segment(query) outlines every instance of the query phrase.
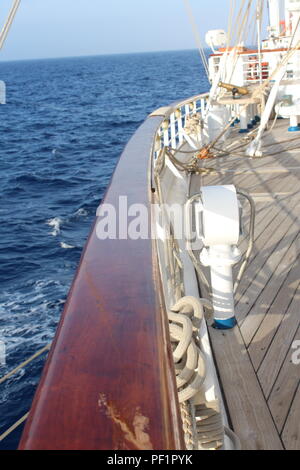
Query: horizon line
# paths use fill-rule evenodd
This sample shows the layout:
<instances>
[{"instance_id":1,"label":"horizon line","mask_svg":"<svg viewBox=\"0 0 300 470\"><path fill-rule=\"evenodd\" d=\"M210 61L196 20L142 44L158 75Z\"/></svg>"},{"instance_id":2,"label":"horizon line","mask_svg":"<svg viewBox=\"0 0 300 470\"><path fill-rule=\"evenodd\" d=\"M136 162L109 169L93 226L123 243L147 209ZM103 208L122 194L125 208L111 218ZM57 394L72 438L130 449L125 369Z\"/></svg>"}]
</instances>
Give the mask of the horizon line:
<instances>
[{"instance_id":1,"label":"horizon line","mask_svg":"<svg viewBox=\"0 0 300 470\"><path fill-rule=\"evenodd\" d=\"M184 49L175 49L157 50L145 51L123 52L117 52L97 54L85 54L79 55L61 56L39 57L28 58L20 59L4 59L0 58L0 63L17 62L27 61L50 60L69 59L94 57L126 55L144 54L172 52L178 52L191 51L198 52L197 48L188 48ZM208 46L206 49L209 50Z\"/></svg>"}]
</instances>

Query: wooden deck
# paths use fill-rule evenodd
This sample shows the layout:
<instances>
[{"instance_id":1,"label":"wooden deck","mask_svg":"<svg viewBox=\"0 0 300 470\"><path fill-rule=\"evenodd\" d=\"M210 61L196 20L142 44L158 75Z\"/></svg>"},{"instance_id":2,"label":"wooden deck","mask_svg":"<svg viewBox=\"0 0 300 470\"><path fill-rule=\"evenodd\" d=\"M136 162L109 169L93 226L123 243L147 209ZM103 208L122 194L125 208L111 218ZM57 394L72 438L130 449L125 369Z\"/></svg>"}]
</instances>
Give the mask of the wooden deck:
<instances>
[{"instance_id":1,"label":"wooden deck","mask_svg":"<svg viewBox=\"0 0 300 470\"><path fill-rule=\"evenodd\" d=\"M217 168L218 174L202 176L201 185L226 184L233 184L249 193L254 199L256 207L255 248L236 295L236 311L238 326L235 330L225 333L211 329L211 339L219 372L233 427L242 440L243 449L300 449L300 364L294 363L299 361L300 338L299 283L300 279L299 262L299 228L300 196L299 189L300 167L300 133L288 133L286 120L279 120L273 131L266 135L263 150L271 156L259 159L241 158L237 156L219 158L216 165L213 161L207 161L204 166ZM241 242L241 251L246 250L246 239ZM233 139L241 138L234 130ZM249 216L245 204L246 220Z\"/></svg>"},{"instance_id":2,"label":"wooden deck","mask_svg":"<svg viewBox=\"0 0 300 470\"><path fill-rule=\"evenodd\" d=\"M22 438L19 449L99 449L182 449L184 445L169 338L160 295L157 264L150 241L99 241L94 227L84 252ZM280 153L259 160L233 156L205 162L205 166L216 167L216 173L202 176L201 185L233 184L247 191L255 200L257 211L255 235L255 250L236 294L236 311L238 327L224 332L210 329L210 336L220 379L232 427L241 440L243 449L300 449L300 364L293 363L294 346L300 339L298 243L300 152L300 135L287 133L287 121L280 121L266 139L268 153ZM149 153L156 130L163 118L153 117L146 121L128 144L118 165L104 201L116 205L119 194L128 196L128 202L150 204L150 198L146 189L149 185ZM199 193L199 177L194 176L192 190ZM240 251L246 251L246 238L241 240ZM248 208L245 204L244 220L249 219ZM236 132L232 139L242 139ZM135 168L135 172L128 172L128 168Z\"/></svg>"}]
</instances>

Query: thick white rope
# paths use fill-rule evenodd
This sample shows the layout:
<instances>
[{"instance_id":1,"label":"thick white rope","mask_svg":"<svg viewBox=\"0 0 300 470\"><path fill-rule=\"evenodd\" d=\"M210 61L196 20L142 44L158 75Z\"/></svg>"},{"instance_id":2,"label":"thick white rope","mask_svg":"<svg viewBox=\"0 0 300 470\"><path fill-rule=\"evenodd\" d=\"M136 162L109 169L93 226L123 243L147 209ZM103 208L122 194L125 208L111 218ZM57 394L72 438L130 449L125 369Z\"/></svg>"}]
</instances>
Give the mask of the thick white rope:
<instances>
[{"instance_id":1,"label":"thick white rope","mask_svg":"<svg viewBox=\"0 0 300 470\"><path fill-rule=\"evenodd\" d=\"M229 437L235 449L239 449L240 445L238 437L230 430L224 426L222 415L220 411L218 402L210 403L194 404L193 400L199 392L205 380L207 374L205 357L201 350L201 342L199 336L199 329L204 318L204 308L211 310L212 306L206 299L198 299L191 296L187 296L180 299L172 308L168 313L170 328L171 341L174 353L174 359L179 400L181 407L186 444L188 450L194 449L207 450L216 450L224 447L225 439L225 434ZM192 430L192 423L195 425Z\"/></svg>"},{"instance_id":2,"label":"thick white rope","mask_svg":"<svg viewBox=\"0 0 300 470\"><path fill-rule=\"evenodd\" d=\"M168 315L170 323L170 328L171 342L173 346L175 367L179 401L181 405L191 402L194 397L199 393L206 377L206 363L204 355L200 348L200 342L198 334L200 325L204 318L204 307L200 299L190 296L186 296L178 301L172 308ZM224 443L224 429L221 414L209 408L204 404L199 407L193 405L195 422L196 438L195 448L205 448L216 449L222 447ZM190 446L190 431L187 435L188 439L188 446ZM206 415L202 416L197 412L197 408ZM204 301L206 306L208 301ZM184 316L185 322L182 321Z\"/></svg>"}]
</instances>

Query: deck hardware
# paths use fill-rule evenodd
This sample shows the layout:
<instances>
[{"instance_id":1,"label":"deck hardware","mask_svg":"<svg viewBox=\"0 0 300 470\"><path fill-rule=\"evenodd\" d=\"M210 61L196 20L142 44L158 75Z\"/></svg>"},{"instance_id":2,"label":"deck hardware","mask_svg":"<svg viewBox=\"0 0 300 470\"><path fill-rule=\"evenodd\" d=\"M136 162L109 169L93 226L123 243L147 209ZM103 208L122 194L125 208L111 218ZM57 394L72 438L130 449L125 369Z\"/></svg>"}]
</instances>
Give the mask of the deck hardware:
<instances>
[{"instance_id":1,"label":"deck hardware","mask_svg":"<svg viewBox=\"0 0 300 470\"><path fill-rule=\"evenodd\" d=\"M232 267L240 261L241 255L237 247L240 234L240 215L239 204L235 187L232 185L224 186L205 186L201 188L202 200L202 207L199 213L202 220L198 220L198 237L202 238L204 246L200 255L200 260L203 266L210 267L212 295L212 299L214 310L214 326L219 329L228 329L233 328L236 324L234 309L234 297L233 286Z\"/></svg>"}]
</instances>

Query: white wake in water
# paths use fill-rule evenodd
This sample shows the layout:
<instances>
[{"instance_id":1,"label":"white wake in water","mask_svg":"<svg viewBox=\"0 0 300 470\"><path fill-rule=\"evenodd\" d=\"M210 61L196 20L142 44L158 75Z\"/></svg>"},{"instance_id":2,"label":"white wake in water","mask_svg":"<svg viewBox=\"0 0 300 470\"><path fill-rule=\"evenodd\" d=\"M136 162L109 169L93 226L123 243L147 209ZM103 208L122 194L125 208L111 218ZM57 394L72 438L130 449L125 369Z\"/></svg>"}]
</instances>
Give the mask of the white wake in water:
<instances>
[{"instance_id":1,"label":"white wake in water","mask_svg":"<svg viewBox=\"0 0 300 470\"><path fill-rule=\"evenodd\" d=\"M61 230L60 228L62 223L62 219L58 217L54 217L56 218L50 219L47 221L47 225L54 228L53 229L51 233L50 231L51 235L55 236L59 235Z\"/></svg>"},{"instance_id":2,"label":"white wake in water","mask_svg":"<svg viewBox=\"0 0 300 470\"><path fill-rule=\"evenodd\" d=\"M73 249L76 247L74 246L66 244L68 243L61 242L60 243L61 248L66 249Z\"/></svg>"},{"instance_id":3,"label":"white wake in water","mask_svg":"<svg viewBox=\"0 0 300 470\"><path fill-rule=\"evenodd\" d=\"M89 214L87 210L83 208L81 208L77 210L74 215L80 217L85 217Z\"/></svg>"}]
</instances>

